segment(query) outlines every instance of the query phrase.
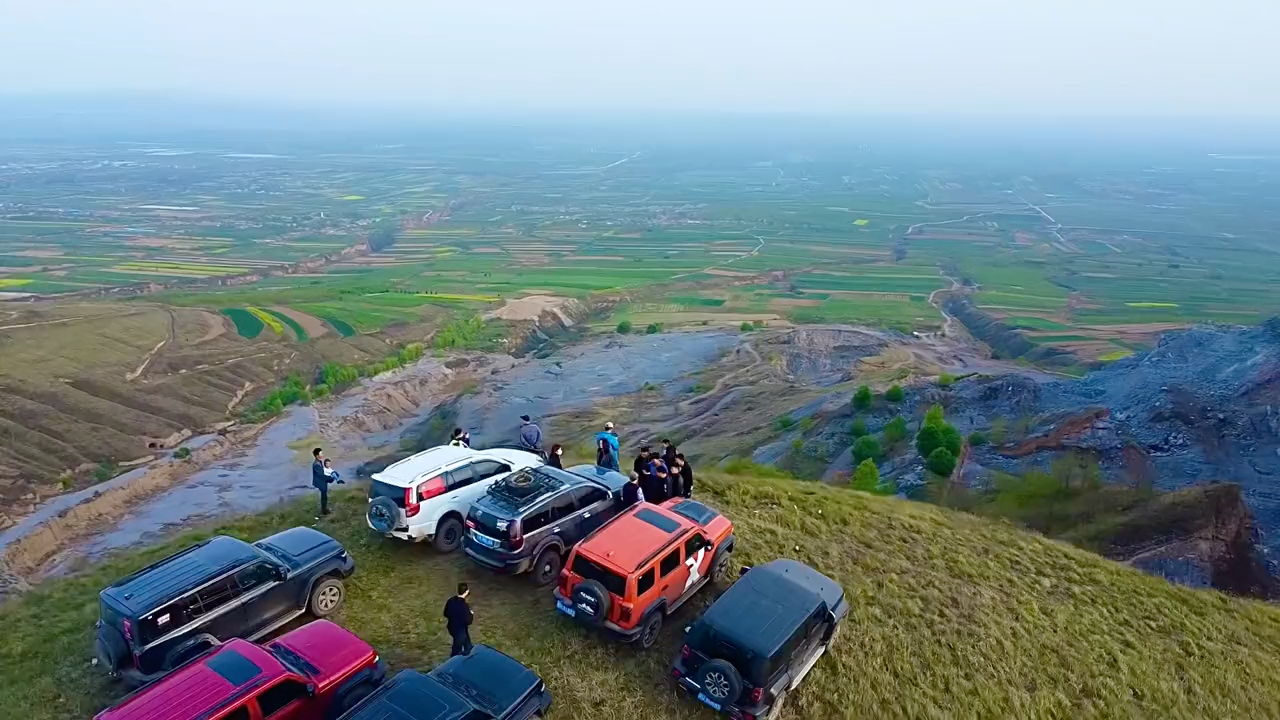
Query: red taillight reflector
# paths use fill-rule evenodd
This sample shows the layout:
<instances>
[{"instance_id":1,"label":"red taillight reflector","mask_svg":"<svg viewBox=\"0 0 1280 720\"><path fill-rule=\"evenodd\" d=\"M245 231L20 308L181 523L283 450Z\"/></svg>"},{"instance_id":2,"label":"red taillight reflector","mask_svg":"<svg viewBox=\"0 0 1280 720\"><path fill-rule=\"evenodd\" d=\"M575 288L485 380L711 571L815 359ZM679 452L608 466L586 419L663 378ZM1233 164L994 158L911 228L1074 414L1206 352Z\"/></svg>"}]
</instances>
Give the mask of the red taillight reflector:
<instances>
[{"instance_id":1,"label":"red taillight reflector","mask_svg":"<svg viewBox=\"0 0 1280 720\"><path fill-rule=\"evenodd\" d=\"M763 696L763 688L757 687L752 689L749 696L752 703L758 703L762 700Z\"/></svg>"},{"instance_id":2,"label":"red taillight reflector","mask_svg":"<svg viewBox=\"0 0 1280 720\"><path fill-rule=\"evenodd\" d=\"M679 669L673 668L672 667L671 674L674 678L679 678L683 675L682 674Z\"/></svg>"},{"instance_id":3,"label":"red taillight reflector","mask_svg":"<svg viewBox=\"0 0 1280 720\"><path fill-rule=\"evenodd\" d=\"M470 529L476 529L477 525L473 519L468 518L465 522L466 527Z\"/></svg>"},{"instance_id":4,"label":"red taillight reflector","mask_svg":"<svg viewBox=\"0 0 1280 720\"><path fill-rule=\"evenodd\" d=\"M692 656L692 652L688 645L682 645L681 650L681 656L686 659Z\"/></svg>"},{"instance_id":5,"label":"red taillight reflector","mask_svg":"<svg viewBox=\"0 0 1280 720\"><path fill-rule=\"evenodd\" d=\"M519 550L523 545L523 538L520 520L513 519L509 525L509 543L512 550Z\"/></svg>"},{"instance_id":6,"label":"red taillight reflector","mask_svg":"<svg viewBox=\"0 0 1280 720\"><path fill-rule=\"evenodd\" d=\"M126 640L131 642L133 633L132 634L133 627L132 622L128 619L123 619L123 634Z\"/></svg>"}]
</instances>

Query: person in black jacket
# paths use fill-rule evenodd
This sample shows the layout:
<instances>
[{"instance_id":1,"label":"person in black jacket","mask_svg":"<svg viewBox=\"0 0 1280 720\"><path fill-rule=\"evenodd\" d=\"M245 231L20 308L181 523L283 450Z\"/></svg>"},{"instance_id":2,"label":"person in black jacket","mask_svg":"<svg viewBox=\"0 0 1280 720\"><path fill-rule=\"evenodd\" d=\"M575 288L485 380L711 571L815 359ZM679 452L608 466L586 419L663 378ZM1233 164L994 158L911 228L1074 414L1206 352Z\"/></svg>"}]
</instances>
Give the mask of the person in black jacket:
<instances>
[{"instance_id":1,"label":"person in black jacket","mask_svg":"<svg viewBox=\"0 0 1280 720\"><path fill-rule=\"evenodd\" d=\"M679 484L679 493L682 497L691 498L691 494L693 481L693 471L691 466L685 457L681 452L676 455L676 462L675 467L680 479Z\"/></svg>"},{"instance_id":2,"label":"person in black jacket","mask_svg":"<svg viewBox=\"0 0 1280 720\"><path fill-rule=\"evenodd\" d=\"M313 448L312 485L320 492L320 513L316 518L330 514L328 503L328 486L331 481L325 470L323 452L321 448Z\"/></svg>"},{"instance_id":3,"label":"person in black jacket","mask_svg":"<svg viewBox=\"0 0 1280 720\"><path fill-rule=\"evenodd\" d=\"M664 439L660 440L663 447L661 457L669 468L675 467L675 461L678 453L675 445L668 439Z\"/></svg>"},{"instance_id":4,"label":"person in black jacket","mask_svg":"<svg viewBox=\"0 0 1280 720\"><path fill-rule=\"evenodd\" d=\"M639 502L645 502L644 492L640 484L638 472L631 472L629 478L629 482L622 488L623 508L629 507Z\"/></svg>"},{"instance_id":5,"label":"person in black jacket","mask_svg":"<svg viewBox=\"0 0 1280 720\"><path fill-rule=\"evenodd\" d=\"M446 619L446 626L452 640L451 656L466 655L471 652L473 645L469 635L469 627L474 619L474 614L471 610L466 599L470 593L467 583L459 583L457 587L457 594L446 601L443 615Z\"/></svg>"},{"instance_id":6,"label":"person in black jacket","mask_svg":"<svg viewBox=\"0 0 1280 720\"><path fill-rule=\"evenodd\" d=\"M633 471L638 476L640 487L645 488L649 487L651 478L650 465L653 458L650 446L646 445L641 447L640 451L633 463Z\"/></svg>"},{"instance_id":7,"label":"person in black jacket","mask_svg":"<svg viewBox=\"0 0 1280 720\"><path fill-rule=\"evenodd\" d=\"M551 449L547 459L547 465L554 468L563 469L562 459L563 450L561 444L554 444Z\"/></svg>"},{"instance_id":8,"label":"person in black jacket","mask_svg":"<svg viewBox=\"0 0 1280 720\"><path fill-rule=\"evenodd\" d=\"M658 504L664 502L672 496L671 489L671 481L670 474L666 465L660 461L654 463L653 471L653 476L651 480L651 492L646 492L646 496L651 503Z\"/></svg>"}]
</instances>

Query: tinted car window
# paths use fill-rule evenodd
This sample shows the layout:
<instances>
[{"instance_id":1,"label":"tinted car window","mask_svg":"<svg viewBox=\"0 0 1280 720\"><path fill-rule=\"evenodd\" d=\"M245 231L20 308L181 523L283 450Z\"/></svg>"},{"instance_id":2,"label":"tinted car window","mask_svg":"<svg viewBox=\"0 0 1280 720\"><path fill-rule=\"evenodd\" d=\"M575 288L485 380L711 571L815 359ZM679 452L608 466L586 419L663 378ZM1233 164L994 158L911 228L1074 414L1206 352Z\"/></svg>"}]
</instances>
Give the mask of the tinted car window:
<instances>
[{"instance_id":1,"label":"tinted car window","mask_svg":"<svg viewBox=\"0 0 1280 720\"><path fill-rule=\"evenodd\" d=\"M236 573L235 580L241 592L249 592L276 579L275 571L272 566L265 562L258 562Z\"/></svg>"},{"instance_id":2,"label":"tinted car window","mask_svg":"<svg viewBox=\"0 0 1280 720\"><path fill-rule=\"evenodd\" d=\"M511 468L503 463L491 460L482 460L473 464L473 472L476 480L480 480L485 479L510 472Z\"/></svg>"},{"instance_id":3,"label":"tinted car window","mask_svg":"<svg viewBox=\"0 0 1280 720\"><path fill-rule=\"evenodd\" d=\"M707 544L707 540L699 534L695 533L685 542L684 547L686 557L693 557Z\"/></svg>"},{"instance_id":4,"label":"tinted car window","mask_svg":"<svg viewBox=\"0 0 1280 720\"><path fill-rule=\"evenodd\" d=\"M678 548L663 558L660 564L660 573L663 578L680 566L681 562L681 556L680 549Z\"/></svg>"},{"instance_id":5,"label":"tinted car window","mask_svg":"<svg viewBox=\"0 0 1280 720\"><path fill-rule=\"evenodd\" d=\"M651 567L642 574L637 580L637 584L636 589L637 595L642 595L654 586L655 578L655 570Z\"/></svg>"},{"instance_id":6,"label":"tinted car window","mask_svg":"<svg viewBox=\"0 0 1280 720\"><path fill-rule=\"evenodd\" d=\"M625 578L581 555L576 555L571 566L572 572L580 576L585 580L594 580L600 582L610 593L619 597L626 597Z\"/></svg>"},{"instance_id":7,"label":"tinted car window","mask_svg":"<svg viewBox=\"0 0 1280 720\"><path fill-rule=\"evenodd\" d=\"M559 495L551 500L550 504L551 508L551 516L553 520L557 520L562 519L576 512L575 494L571 492L567 492Z\"/></svg>"},{"instance_id":8,"label":"tinted car window","mask_svg":"<svg viewBox=\"0 0 1280 720\"><path fill-rule=\"evenodd\" d=\"M369 499L374 499L385 497L392 499L399 508L404 509L406 492L404 488L380 481L374 480L371 484L369 492Z\"/></svg>"},{"instance_id":9,"label":"tinted car window","mask_svg":"<svg viewBox=\"0 0 1280 720\"><path fill-rule=\"evenodd\" d=\"M446 486L449 490L453 490L465 487L474 481L473 472L473 465L467 464L449 471L446 474Z\"/></svg>"},{"instance_id":10,"label":"tinted car window","mask_svg":"<svg viewBox=\"0 0 1280 720\"><path fill-rule=\"evenodd\" d=\"M536 508L525 516L521 521L521 529L524 534L528 534L544 528L552 522L552 516L551 503L544 503Z\"/></svg>"},{"instance_id":11,"label":"tinted car window","mask_svg":"<svg viewBox=\"0 0 1280 720\"><path fill-rule=\"evenodd\" d=\"M241 706L224 716L223 720L249 720L250 716L248 710L245 706Z\"/></svg>"},{"instance_id":12,"label":"tinted car window","mask_svg":"<svg viewBox=\"0 0 1280 720\"><path fill-rule=\"evenodd\" d=\"M609 497L609 493L599 487L591 486L579 488L575 492L575 497L578 509L585 509L597 503L605 500Z\"/></svg>"},{"instance_id":13,"label":"tinted car window","mask_svg":"<svg viewBox=\"0 0 1280 720\"><path fill-rule=\"evenodd\" d=\"M143 618L139 624L140 642L146 644L158 639L178 628L185 626L201 614L198 610L199 605L194 596L189 596L179 599Z\"/></svg>"},{"instance_id":14,"label":"tinted car window","mask_svg":"<svg viewBox=\"0 0 1280 720\"><path fill-rule=\"evenodd\" d=\"M290 703L306 695L306 686L299 682L291 680L286 680L268 689L258 696L258 701L263 717L269 717L283 709Z\"/></svg>"},{"instance_id":15,"label":"tinted car window","mask_svg":"<svg viewBox=\"0 0 1280 720\"><path fill-rule=\"evenodd\" d=\"M241 591L233 576L227 577L211 583L197 591L196 596L198 603L198 611L200 615L208 614L222 607L240 595Z\"/></svg>"}]
</instances>

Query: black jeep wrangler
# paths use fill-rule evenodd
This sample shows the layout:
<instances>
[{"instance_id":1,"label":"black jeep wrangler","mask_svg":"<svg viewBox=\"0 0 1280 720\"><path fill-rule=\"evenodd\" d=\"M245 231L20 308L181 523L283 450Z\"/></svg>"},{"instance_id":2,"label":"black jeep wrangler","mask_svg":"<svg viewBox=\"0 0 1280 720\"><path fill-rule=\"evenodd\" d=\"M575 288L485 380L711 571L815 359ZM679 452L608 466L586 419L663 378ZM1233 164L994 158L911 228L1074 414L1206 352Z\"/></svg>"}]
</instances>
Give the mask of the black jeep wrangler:
<instances>
[{"instance_id":1,"label":"black jeep wrangler","mask_svg":"<svg viewBox=\"0 0 1280 720\"><path fill-rule=\"evenodd\" d=\"M224 640L239 638L257 640L307 611L322 618L337 611L346 596L342 580L354 573L354 562L337 541L314 529L299 526L251 544L226 536L214 537L146 567L114 583L100 593L100 618L96 625L96 664L135 687L152 681Z\"/></svg>"},{"instance_id":2,"label":"black jeep wrangler","mask_svg":"<svg viewBox=\"0 0 1280 720\"><path fill-rule=\"evenodd\" d=\"M467 533L463 545L466 554L479 565L498 573L518 574L532 571L531 578L539 586L550 584L558 578L566 554L575 544L621 511L621 493L628 479L620 473L593 465L580 465L564 470L544 466L518 471L493 483L484 495L472 504L466 520Z\"/></svg>"},{"instance_id":3,"label":"black jeep wrangler","mask_svg":"<svg viewBox=\"0 0 1280 720\"><path fill-rule=\"evenodd\" d=\"M672 673L679 685L710 707L736 717L779 718L787 693L795 689L833 641L838 625L849 612L843 589L831 579L796 560L780 559L752 568L743 568L743 575L686 631L685 642L673 663Z\"/></svg>"},{"instance_id":4,"label":"black jeep wrangler","mask_svg":"<svg viewBox=\"0 0 1280 720\"><path fill-rule=\"evenodd\" d=\"M511 657L485 645L476 645L468 655L455 656L426 674L406 669L381 686L356 706L341 716L341 720L528 720L543 717L551 703L551 695L538 675Z\"/></svg>"}]
</instances>

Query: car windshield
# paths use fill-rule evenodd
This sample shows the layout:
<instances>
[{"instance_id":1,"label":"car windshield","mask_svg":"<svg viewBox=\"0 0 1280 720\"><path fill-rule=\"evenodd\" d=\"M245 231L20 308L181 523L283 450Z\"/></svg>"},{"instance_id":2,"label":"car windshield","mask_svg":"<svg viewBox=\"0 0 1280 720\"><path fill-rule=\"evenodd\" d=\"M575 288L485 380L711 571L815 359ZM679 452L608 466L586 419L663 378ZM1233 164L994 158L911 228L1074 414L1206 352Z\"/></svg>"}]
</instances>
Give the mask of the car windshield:
<instances>
[{"instance_id":1,"label":"car windshield","mask_svg":"<svg viewBox=\"0 0 1280 720\"><path fill-rule=\"evenodd\" d=\"M289 669L300 675L314 677L319 674L319 670L300 655L291 649L278 643L270 645L269 650L273 656Z\"/></svg>"},{"instance_id":2,"label":"car windshield","mask_svg":"<svg viewBox=\"0 0 1280 720\"><path fill-rule=\"evenodd\" d=\"M621 598L626 596L626 578L579 554L574 559L571 570L585 580L594 580L601 583L609 593Z\"/></svg>"},{"instance_id":3,"label":"car windshield","mask_svg":"<svg viewBox=\"0 0 1280 720\"><path fill-rule=\"evenodd\" d=\"M290 560L294 560L286 553L280 549L268 544L255 544L255 547L267 553L280 560L288 566Z\"/></svg>"},{"instance_id":4,"label":"car windshield","mask_svg":"<svg viewBox=\"0 0 1280 720\"><path fill-rule=\"evenodd\" d=\"M389 498L399 507L403 509L406 495L406 488L377 480L373 480L370 485L369 494L369 499L373 500L384 497Z\"/></svg>"}]
</instances>

